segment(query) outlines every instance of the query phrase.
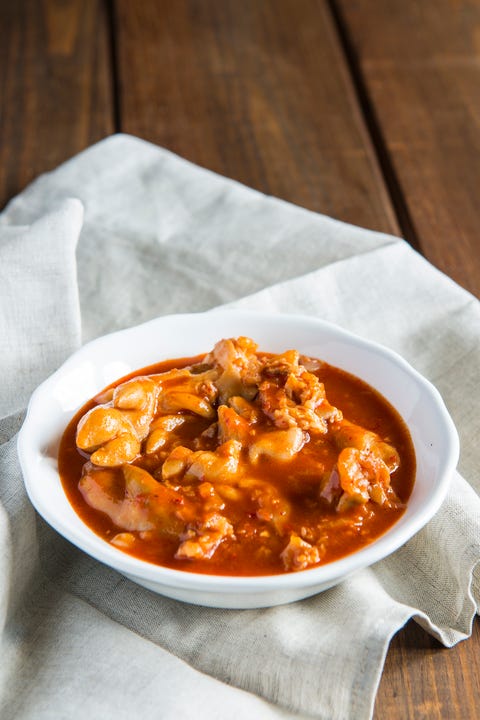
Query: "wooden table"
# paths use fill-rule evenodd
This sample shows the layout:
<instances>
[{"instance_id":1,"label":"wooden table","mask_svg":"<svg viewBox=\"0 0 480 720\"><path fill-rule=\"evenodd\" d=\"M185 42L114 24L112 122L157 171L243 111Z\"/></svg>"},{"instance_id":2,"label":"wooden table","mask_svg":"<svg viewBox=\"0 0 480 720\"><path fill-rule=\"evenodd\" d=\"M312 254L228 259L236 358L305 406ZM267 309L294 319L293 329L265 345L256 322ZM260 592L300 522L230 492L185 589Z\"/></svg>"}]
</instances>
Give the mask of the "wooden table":
<instances>
[{"instance_id":1,"label":"wooden table","mask_svg":"<svg viewBox=\"0 0 480 720\"><path fill-rule=\"evenodd\" d=\"M21 190L30 180L110 133L123 130L160 144L199 164L265 192L352 223L406 237L410 244L469 291L480 295L480 0L0 0L0 109L0 205ZM411 621L392 641L378 695L375 719L471 720L480 716L479 620L475 621L473 638L447 651Z\"/></svg>"}]
</instances>

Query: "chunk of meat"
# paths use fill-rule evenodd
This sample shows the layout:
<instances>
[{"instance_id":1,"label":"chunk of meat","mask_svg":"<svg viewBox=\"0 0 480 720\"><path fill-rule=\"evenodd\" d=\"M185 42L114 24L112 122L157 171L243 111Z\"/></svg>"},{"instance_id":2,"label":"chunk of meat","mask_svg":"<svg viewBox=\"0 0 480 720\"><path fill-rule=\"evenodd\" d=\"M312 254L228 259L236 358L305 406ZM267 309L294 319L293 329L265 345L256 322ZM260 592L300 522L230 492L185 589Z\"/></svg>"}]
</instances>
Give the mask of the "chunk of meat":
<instances>
[{"instance_id":1,"label":"chunk of meat","mask_svg":"<svg viewBox=\"0 0 480 720\"><path fill-rule=\"evenodd\" d=\"M237 473L239 464L241 445L238 441L233 440L229 440L218 447L215 452L207 451L197 451L193 453L186 473L187 477L192 476L199 480L205 480L214 483L219 480L223 480Z\"/></svg>"},{"instance_id":2,"label":"chunk of meat","mask_svg":"<svg viewBox=\"0 0 480 720\"><path fill-rule=\"evenodd\" d=\"M283 376L284 381L289 374L298 372L299 366L299 353L295 350L289 350L283 353L275 355L272 357L267 357L263 365L263 374L268 377L272 377Z\"/></svg>"},{"instance_id":3,"label":"chunk of meat","mask_svg":"<svg viewBox=\"0 0 480 720\"><path fill-rule=\"evenodd\" d=\"M206 481L199 484L197 488L197 491L203 502L203 508L208 513L215 511L224 510L225 504L214 485Z\"/></svg>"},{"instance_id":4,"label":"chunk of meat","mask_svg":"<svg viewBox=\"0 0 480 720\"><path fill-rule=\"evenodd\" d=\"M193 393L175 389L167 391L161 395L160 404L161 411L169 413L185 410L206 418L215 418L215 411L210 402L204 397Z\"/></svg>"},{"instance_id":5,"label":"chunk of meat","mask_svg":"<svg viewBox=\"0 0 480 720\"><path fill-rule=\"evenodd\" d=\"M124 410L153 412L153 405L156 398L157 390L157 385L149 376L139 376L126 381L117 386L114 390L112 399L114 406Z\"/></svg>"},{"instance_id":6,"label":"chunk of meat","mask_svg":"<svg viewBox=\"0 0 480 720\"><path fill-rule=\"evenodd\" d=\"M219 391L219 399L221 404L226 404L230 396L239 396L249 399L255 397L260 379L260 361L256 354L257 346L251 339L244 337L224 339L216 343L212 352L206 356L204 362L218 369L220 374L215 383Z\"/></svg>"},{"instance_id":7,"label":"chunk of meat","mask_svg":"<svg viewBox=\"0 0 480 720\"><path fill-rule=\"evenodd\" d=\"M292 533L290 536L289 542L281 554L281 558L286 571L301 571L319 563L321 559L321 554L320 550L317 546L313 545L302 539L299 535Z\"/></svg>"},{"instance_id":8,"label":"chunk of meat","mask_svg":"<svg viewBox=\"0 0 480 720\"><path fill-rule=\"evenodd\" d=\"M121 435L129 434L133 436L133 429L129 420L120 410L111 407L103 406L97 406L88 411L80 420L77 427L76 440L77 446L81 449L87 452L92 452L109 441Z\"/></svg>"},{"instance_id":9,"label":"chunk of meat","mask_svg":"<svg viewBox=\"0 0 480 720\"><path fill-rule=\"evenodd\" d=\"M246 476L240 479L237 484L240 489L247 492L246 495L257 505L256 516L257 518L271 524L278 533L282 534L286 523L291 513L291 507L289 503L274 484L255 478Z\"/></svg>"},{"instance_id":10,"label":"chunk of meat","mask_svg":"<svg viewBox=\"0 0 480 720\"><path fill-rule=\"evenodd\" d=\"M153 381L147 377L139 377L121 384L115 389L110 403L93 408L84 415L78 423L76 441L79 448L91 453L90 461L99 466L112 467L131 462L137 458L140 452L141 442L147 435L155 410L158 389Z\"/></svg>"},{"instance_id":11,"label":"chunk of meat","mask_svg":"<svg viewBox=\"0 0 480 720\"><path fill-rule=\"evenodd\" d=\"M390 474L388 468L381 458L367 451L362 451L355 448L344 448L339 455L337 465L340 484L341 488L344 492L339 501L337 508L339 510L345 509L353 504L364 504L371 499L379 505L384 505L388 499L388 491L390 487Z\"/></svg>"},{"instance_id":12,"label":"chunk of meat","mask_svg":"<svg viewBox=\"0 0 480 720\"><path fill-rule=\"evenodd\" d=\"M99 466L108 467L117 467L135 460L140 455L141 443L133 433L124 433L106 443L97 450L91 454L90 458L92 463Z\"/></svg>"},{"instance_id":13,"label":"chunk of meat","mask_svg":"<svg viewBox=\"0 0 480 720\"><path fill-rule=\"evenodd\" d=\"M123 412L124 417L129 420L133 428L135 435L139 441L143 440L148 433L149 427L154 415L158 393L158 387L152 379L144 376L132 379L123 383L115 388L113 396L113 406Z\"/></svg>"},{"instance_id":14,"label":"chunk of meat","mask_svg":"<svg viewBox=\"0 0 480 720\"><path fill-rule=\"evenodd\" d=\"M183 425L187 420L187 416L183 415L163 415L154 420L150 425L149 432L145 445L145 452L149 454L153 453L166 446L171 442L174 431Z\"/></svg>"},{"instance_id":15,"label":"chunk of meat","mask_svg":"<svg viewBox=\"0 0 480 720\"><path fill-rule=\"evenodd\" d=\"M262 410L253 403L240 396L231 396L228 401L228 405L239 415L246 420L251 426L259 422L262 416Z\"/></svg>"},{"instance_id":16,"label":"chunk of meat","mask_svg":"<svg viewBox=\"0 0 480 720\"><path fill-rule=\"evenodd\" d=\"M308 409L314 410L326 401L326 397L324 385L316 376L301 368L295 373L290 373L287 377L284 388L288 398L300 405L304 405Z\"/></svg>"},{"instance_id":17,"label":"chunk of meat","mask_svg":"<svg viewBox=\"0 0 480 720\"><path fill-rule=\"evenodd\" d=\"M326 398L324 386L316 376L299 366L295 372L289 373L283 386L272 380L265 380L260 384L259 391L260 402L263 411L274 423L278 428L297 427L310 432L325 434L328 430L328 423L339 421L342 417L341 412L330 404Z\"/></svg>"},{"instance_id":18,"label":"chunk of meat","mask_svg":"<svg viewBox=\"0 0 480 720\"><path fill-rule=\"evenodd\" d=\"M343 491L341 486L339 473L337 465L335 465L328 476L320 492L320 497L324 499L331 504L337 503Z\"/></svg>"},{"instance_id":19,"label":"chunk of meat","mask_svg":"<svg viewBox=\"0 0 480 720\"><path fill-rule=\"evenodd\" d=\"M307 435L297 427L291 427L287 430L278 430L264 433L249 447L249 458L252 463L256 464L262 456L267 456L283 462L291 460L302 448L307 440Z\"/></svg>"},{"instance_id":20,"label":"chunk of meat","mask_svg":"<svg viewBox=\"0 0 480 720\"><path fill-rule=\"evenodd\" d=\"M360 451L365 451L375 455L383 461L388 469L389 473L393 473L399 466L400 462L399 454L395 448L383 440L379 435L360 426L354 424L343 418L342 420L333 424L331 428L332 434L338 447L342 449L349 447L354 448Z\"/></svg>"},{"instance_id":21,"label":"chunk of meat","mask_svg":"<svg viewBox=\"0 0 480 720\"><path fill-rule=\"evenodd\" d=\"M371 482L374 478L373 468L366 461L369 456L364 456L361 451L354 448L344 448L339 455L337 463L340 486L350 499L358 503L366 503L369 499L369 487Z\"/></svg>"},{"instance_id":22,"label":"chunk of meat","mask_svg":"<svg viewBox=\"0 0 480 720\"><path fill-rule=\"evenodd\" d=\"M238 469L241 448L241 444L233 439L219 446L215 451L192 451L182 446L175 448L165 461L162 467L162 479L167 480L174 478L196 479L213 483L235 474Z\"/></svg>"},{"instance_id":23,"label":"chunk of meat","mask_svg":"<svg viewBox=\"0 0 480 720\"><path fill-rule=\"evenodd\" d=\"M184 522L181 516L185 500L180 494L158 482L147 471L132 465L124 465L121 470L95 467L88 462L79 484L79 488L86 502L92 507L108 515L115 525L126 531L147 531L159 527L165 532L177 534L183 530Z\"/></svg>"},{"instance_id":24,"label":"chunk of meat","mask_svg":"<svg viewBox=\"0 0 480 720\"><path fill-rule=\"evenodd\" d=\"M131 533L127 533L119 533L114 536L110 542L114 545L120 548L125 549L131 548L135 545L136 537Z\"/></svg>"},{"instance_id":25,"label":"chunk of meat","mask_svg":"<svg viewBox=\"0 0 480 720\"><path fill-rule=\"evenodd\" d=\"M193 451L180 446L175 448L163 464L162 477L165 482L191 483L201 481L197 492L209 503L218 503L218 498L234 502L243 503L249 500L257 507L256 514L258 518L272 524L277 531L281 531L290 513L290 505L274 485L261 479L249 476L246 467L239 467L241 444L233 440L223 443L215 452L205 451Z\"/></svg>"},{"instance_id":26,"label":"chunk of meat","mask_svg":"<svg viewBox=\"0 0 480 720\"><path fill-rule=\"evenodd\" d=\"M126 496L134 498L142 495L151 494L155 497L159 487L158 481L147 471L140 467L129 465L125 465L122 467L122 471L125 481L125 490Z\"/></svg>"},{"instance_id":27,"label":"chunk of meat","mask_svg":"<svg viewBox=\"0 0 480 720\"><path fill-rule=\"evenodd\" d=\"M165 481L170 481L176 478L183 476L190 463L194 452L188 448L181 446L177 446L166 458L162 466L162 479Z\"/></svg>"},{"instance_id":28,"label":"chunk of meat","mask_svg":"<svg viewBox=\"0 0 480 720\"><path fill-rule=\"evenodd\" d=\"M79 488L85 500L90 506L107 514L118 527L129 531L153 529L154 525L150 517L150 511L142 497L138 498L139 493L133 491L129 492L125 483L125 491L120 495L117 478L117 472L113 470L90 467L83 475L79 484Z\"/></svg>"},{"instance_id":29,"label":"chunk of meat","mask_svg":"<svg viewBox=\"0 0 480 720\"><path fill-rule=\"evenodd\" d=\"M251 438L251 427L249 422L232 408L225 405L220 405L218 409L218 437L220 444L230 440L234 440L240 442L244 447L248 444Z\"/></svg>"},{"instance_id":30,"label":"chunk of meat","mask_svg":"<svg viewBox=\"0 0 480 720\"><path fill-rule=\"evenodd\" d=\"M311 358L307 356L301 355L299 359L299 364L303 366L307 370L310 372L317 372L325 366L325 363L319 359L315 358Z\"/></svg>"},{"instance_id":31,"label":"chunk of meat","mask_svg":"<svg viewBox=\"0 0 480 720\"><path fill-rule=\"evenodd\" d=\"M112 407L98 406L87 412L81 419L77 427L76 442L79 448L91 454L91 462L100 466L117 466L134 460L139 454L141 444L129 419L121 410Z\"/></svg>"},{"instance_id":32,"label":"chunk of meat","mask_svg":"<svg viewBox=\"0 0 480 720\"><path fill-rule=\"evenodd\" d=\"M218 392L215 382L218 375L218 371L211 369L201 373L193 373L184 369L178 376L174 375L162 380L162 375L158 376L161 389L158 405L158 411L165 413L175 413L179 411L187 411L208 418L215 418L213 404L216 400Z\"/></svg>"},{"instance_id":33,"label":"chunk of meat","mask_svg":"<svg viewBox=\"0 0 480 720\"><path fill-rule=\"evenodd\" d=\"M206 365L191 365L193 366L170 370L163 373L155 374L150 376L159 388L160 393L164 393L170 390L174 390L202 395L211 402L215 400L217 393L214 383L219 374L218 370Z\"/></svg>"},{"instance_id":34,"label":"chunk of meat","mask_svg":"<svg viewBox=\"0 0 480 720\"><path fill-rule=\"evenodd\" d=\"M234 536L233 526L228 521L225 517L219 514L213 514L204 521L197 522L194 526L188 528L184 535L175 555L176 559L210 559L213 555L220 544L227 538Z\"/></svg>"}]
</instances>

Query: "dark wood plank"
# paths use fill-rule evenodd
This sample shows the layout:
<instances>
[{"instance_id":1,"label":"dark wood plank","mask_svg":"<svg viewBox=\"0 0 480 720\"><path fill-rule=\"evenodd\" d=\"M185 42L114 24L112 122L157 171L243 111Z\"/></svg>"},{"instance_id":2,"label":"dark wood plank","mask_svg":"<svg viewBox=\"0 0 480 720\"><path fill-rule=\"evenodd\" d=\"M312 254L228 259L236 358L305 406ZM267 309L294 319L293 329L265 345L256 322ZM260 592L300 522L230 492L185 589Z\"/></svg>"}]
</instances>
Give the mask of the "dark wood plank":
<instances>
[{"instance_id":1,"label":"dark wood plank","mask_svg":"<svg viewBox=\"0 0 480 720\"><path fill-rule=\"evenodd\" d=\"M153 0L133 4L127 0L115 0L122 129L158 143L202 165L271 194L354 223L397 233L398 229L376 156L383 149L372 146L336 28L326 3L309 0L245 0L239 3L234 0L181 0L160 5ZM474 688L478 686L478 676L472 669L479 644L478 622L474 639L451 650L442 649L412 621L392 641L378 695L375 717L396 720L411 718L470 718L476 711ZM440 245L434 254L434 233L418 226L411 195L407 195L408 206L429 258L454 275L450 244ZM458 278L468 286L467 269L460 269L470 250L460 254L453 244ZM417 201L433 212L428 196L431 180L416 188ZM371 1L368 18L362 20L375 32L375 16L381 4ZM451 213L446 199L444 213ZM441 220L436 221L435 230L438 234ZM432 121L427 119L427 135Z\"/></svg>"},{"instance_id":2,"label":"dark wood plank","mask_svg":"<svg viewBox=\"0 0 480 720\"><path fill-rule=\"evenodd\" d=\"M3 0L0 4L0 23L2 39L0 45L0 106L2 110L0 124L0 208L38 174L51 169L64 160L113 131L112 87L108 22L104 3L100 0Z\"/></svg>"},{"instance_id":3,"label":"dark wood plank","mask_svg":"<svg viewBox=\"0 0 480 720\"><path fill-rule=\"evenodd\" d=\"M321 0L178 0L171 2L115 0L119 69L120 108L123 130L158 143L199 164L265 192L357 224L398 234L398 227L362 117L327 3Z\"/></svg>"},{"instance_id":4,"label":"dark wood plank","mask_svg":"<svg viewBox=\"0 0 480 720\"><path fill-rule=\"evenodd\" d=\"M477 191L480 181L480 148L478 126L478 109L480 105L480 53L476 32L480 22L480 5L479 1L441 0L433 3L410 0L334 0L333 5L347 39L366 98L367 123L378 130L380 142L379 154L385 153L393 176L387 177L388 186L401 194L397 207L402 228L432 262L472 292L480 295L480 251ZM480 692L480 624L477 617L472 639L448 650L443 648L412 622L396 636L390 647L376 702L375 720L387 717L408 720L417 718L460 720L477 717Z\"/></svg>"},{"instance_id":5,"label":"dark wood plank","mask_svg":"<svg viewBox=\"0 0 480 720\"><path fill-rule=\"evenodd\" d=\"M122 129L156 141L197 162L260 189L339 218L395 233L398 228L327 4L313 0L183 1L160 4L151 0L134 3L117 0L116 13ZM478 90L473 26L479 3L441 0L437 3L347 1L340 5L349 31L355 35L355 46L389 154L418 237L428 257L478 293L478 249L473 232L474 183L478 183L478 139L473 122ZM20 190L29 180L115 129L106 6L99 0L4 0L0 5L2 40L0 47L0 204ZM377 699L376 718L475 718L479 689L478 652L480 637L477 621L473 639L451 650L442 649L412 622L396 636L389 652ZM438 41L443 52L435 54L432 49ZM407 107L415 108L410 122ZM446 103L438 107L443 92Z\"/></svg>"},{"instance_id":6,"label":"dark wood plank","mask_svg":"<svg viewBox=\"0 0 480 720\"><path fill-rule=\"evenodd\" d=\"M480 619L475 619L472 638L450 649L443 647L412 621L392 641L386 661L376 700L374 720L459 720L470 720L478 717L478 707L480 695Z\"/></svg>"},{"instance_id":7,"label":"dark wood plank","mask_svg":"<svg viewBox=\"0 0 480 720\"><path fill-rule=\"evenodd\" d=\"M479 120L480 96L480 46L478 42L478 29L480 25L480 0L382 0L333 0L351 43L392 167L401 190L415 236L423 253L437 266L469 290L480 296L480 246L478 200L480 181L480 143Z\"/></svg>"}]
</instances>

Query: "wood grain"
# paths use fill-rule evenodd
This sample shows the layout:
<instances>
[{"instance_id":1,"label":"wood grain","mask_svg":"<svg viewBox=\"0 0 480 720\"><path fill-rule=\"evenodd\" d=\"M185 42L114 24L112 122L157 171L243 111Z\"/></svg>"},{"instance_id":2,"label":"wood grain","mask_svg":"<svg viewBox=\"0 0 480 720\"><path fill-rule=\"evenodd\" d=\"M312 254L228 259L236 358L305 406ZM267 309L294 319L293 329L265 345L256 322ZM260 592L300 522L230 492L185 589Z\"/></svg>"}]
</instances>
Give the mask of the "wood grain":
<instances>
[{"instance_id":1,"label":"wood grain","mask_svg":"<svg viewBox=\"0 0 480 720\"><path fill-rule=\"evenodd\" d=\"M164 145L195 162L279 197L366 227L396 233L401 229L433 262L470 290L480 293L480 253L477 189L480 185L480 81L480 0L218 0L0 0L0 109L0 206L23 188L28 181L118 128ZM477 717L480 694L480 623L476 620L472 639L447 651L411 621L390 646L376 702L375 720L469 720Z\"/></svg>"},{"instance_id":2,"label":"wood grain","mask_svg":"<svg viewBox=\"0 0 480 720\"><path fill-rule=\"evenodd\" d=\"M382 0L334 0L332 4L346 48L349 61L366 117L366 122L374 137L378 156L386 158L382 166L403 233L432 262L473 293L480 294L480 214L476 197L480 181L479 109L480 105L480 3L467 0ZM446 650L412 621L395 637L390 646L376 701L375 719L414 720L463 720L477 717L480 694L480 621L476 618L472 639Z\"/></svg>"},{"instance_id":3,"label":"wood grain","mask_svg":"<svg viewBox=\"0 0 480 720\"><path fill-rule=\"evenodd\" d=\"M120 98L122 129L158 143L199 164L258 189L312 209L374 229L398 233L398 228L373 147L365 127L327 3L320 0L221 0L178 0L171 2L115 0Z\"/></svg>"},{"instance_id":4,"label":"wood grain","mask_svg":"<svg viewBox=\"0 0 480 720\"><path fill-rule=\"evenodd\" d=\"M480 637L480 621L478 616L474 623L472 637L450 649L445 648L412 621L394 638L390 646L376 699L374 720L473 720L477 718L480 693L480 661L479 657Z\"/></svg>"},{"instance_id":5,"label":"wood grain","mask_svg":"<svg viewBox=\"0 0 480 720\"><path fill-rule=\"evenodd\" d=\"M444 196L439 200L439 183L434 187L440 153L429 146L429 131L435 121L421 102L422 116L418 117L414 97L404 109L400 127L406 126L411 112L413 124L426 123L425 155L417 169L414 151L367 135L372 125L367 108L358 101L356 84L344 47L326 3L309 1L218 1L159 3L149 0L138 3L116 0L117 48L122 129L165 146L191 160L271 194L357 224L397 232L397 223L392 218L392 202L385 192L386 182L408 239L415 245L418 239L430 259L472 288L478 275L469 269L474 251L466 222L461 233L470 240L458 248L450 229L455 214L448 197L449 186L443 189ZM399 720L426 718L457 720L473 717L479 679L476 661L480 641L477 621L473 640L446 651L412 621L392 640L378 694L375 718ZM356 17L363 32L383 33L376 17L389 15L372 2L365 15ZM379 175L378 159L385 153L399 179L387 172L385 181ZM443 204L442 215L430 226L437 201ZM419 173L416 185L405 188L406 173L414 176ZM417 6L413 0L399 2L396 9ZM399 100L392 105L391 115L402 111ZM341 6L354 10L359 5L349 0ZM442 225L445 215L449 218L450 230ZM415 220L410 228L408 214Z\"/></svg>"},{"instance_id":6,"label":"wood grain","mask_svg":"<svg viewBox=\"0 0 480 720\"><path fill-rule=\"evenodd\" d=\"M429 260L469 290L480 296L480 223L478 197L480 175L480 0L381 0L334 0L359 67L381 135L411 220L411 229L420 248Z\"/></svg>"},{"instance_id":7,"label":"wood grain","mask_svg":"<svg viewBox=\"0 0 480 720\"><path fill-rule=\"evenodd\" d=\"M112 92L108 20L104 4L99 0L3 0L0 4L0 23L2 39L0 43L0 107L2 111L0 125L0 208L37 175L51 169L69 157L113 131Z\"/></svg>"}]
</instances>

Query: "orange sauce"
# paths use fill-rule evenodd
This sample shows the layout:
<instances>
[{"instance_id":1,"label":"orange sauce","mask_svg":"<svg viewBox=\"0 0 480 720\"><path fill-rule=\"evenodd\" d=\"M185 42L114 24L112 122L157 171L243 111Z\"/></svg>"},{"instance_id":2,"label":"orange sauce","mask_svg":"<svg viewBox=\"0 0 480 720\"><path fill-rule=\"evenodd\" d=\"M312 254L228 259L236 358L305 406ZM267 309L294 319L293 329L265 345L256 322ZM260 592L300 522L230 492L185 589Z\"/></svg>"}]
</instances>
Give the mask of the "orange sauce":
<instances>
[{"instance_id":1,"label":"orange sauce","mask_svg":"<svg viewBox=\"0 0 480 720\"><path fill-rule=\"evenodd\" d=\"M376 433L397 449L401 464L391 477L391 486L402 503L389 509L371 502L339 513L319 496L319 478L314 469L321 463L327 470L335 465L339 451L327 436L314 443L309 443L287 464L264 456L256 471L257 479L275 484L292 508L284 532L303 529L317 538L321 537L324 548L321 564L327 563L358 550L380 536L400 518L413 487L415 476L415 455L408 429L398 413L378 392L361 380L337 368L322 363L321 368L314 373L324 384L329 402L341 410L346 419ZM165 534L153 539L139 540L124 551L152 563L192 572L236 576L252 576L285 573L280 556L286 542L285 538L273 533L265 534L265 525L258 519L253 499L247 499L241 503L226 503L225 514L235 527L235 537L224 540L210 559L175 559L178 539ZM107 515L90 507L77 487L88 455L77 449L75 440L77 424L86 411L96 405L94 398L79 410L66 429L61 442L58 460L62 484L72 506L89 528L108 542L122 530L113 523ZM117 385L134 376L161 373L173 368L180 368L199 362L200 358L184 358L159 363L137 371L113 384ZM193 440L209 426L212 420L197 417L183 426L182 445L193 448ZM142 456L134 463L151 471L152 459Z\"/></svg>"}]
</instances>

